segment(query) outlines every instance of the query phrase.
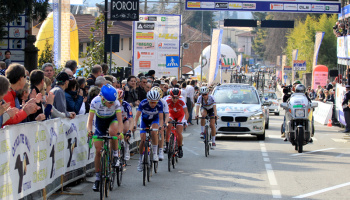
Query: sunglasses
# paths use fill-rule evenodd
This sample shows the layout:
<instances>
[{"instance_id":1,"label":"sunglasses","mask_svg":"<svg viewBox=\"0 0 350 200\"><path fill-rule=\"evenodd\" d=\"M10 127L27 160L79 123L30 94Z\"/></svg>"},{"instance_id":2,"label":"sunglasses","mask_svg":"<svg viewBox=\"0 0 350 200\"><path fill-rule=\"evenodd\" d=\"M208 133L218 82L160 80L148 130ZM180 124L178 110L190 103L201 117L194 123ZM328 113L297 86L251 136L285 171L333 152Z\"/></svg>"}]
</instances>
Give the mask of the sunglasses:
<instances>
[{"instance_id":1,"label":"sunglasses","mask_svg":"<svg viewBox=\"0 0 350 200\"><path fill-rule=\"evenodd\" d=\"M104 99L103 100L104 105L105 103L114 104L114 101L108 101Z\"/></svg>"},{"instance_id":2,"label":"sunglasses","mask_svg":"<svg viewBox=\"0 0 350 200\"><path fill-rule=\"evenodd\" d=\"M179 97L172 97L172 99L179 99Z\"/></svg>"},{"instance_id":3,"label":"sunglasses","mask_svg":"<svg viewBox=\"0 0 350 200\"><path fill-rule=\"evenodd\" d=\"M202 96L207 96L209 94L202 94Z\"/></svg>"},{"instance_id":4,"label":"sunglasses","mask_svg":"<svg viewBox=\"0 0 350 200\"><path fill-rule=\"evenodd\" d=\"M151 104L157 104L159 102L157 101L153 101L149 100L147 101Z\"/></svg>"}]
</instances>

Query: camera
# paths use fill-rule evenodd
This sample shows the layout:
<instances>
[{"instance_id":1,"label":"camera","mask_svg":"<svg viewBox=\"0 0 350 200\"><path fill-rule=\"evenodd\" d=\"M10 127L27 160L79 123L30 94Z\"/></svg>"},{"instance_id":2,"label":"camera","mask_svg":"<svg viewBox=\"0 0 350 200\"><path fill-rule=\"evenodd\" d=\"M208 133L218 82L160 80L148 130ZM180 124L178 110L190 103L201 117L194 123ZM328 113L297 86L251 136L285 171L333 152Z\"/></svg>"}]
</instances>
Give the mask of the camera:
<instances>
[{"instance_id":1,"label":"camera","mask_svg":"<svg viewBox=\"0 0 350 200\"><path fill-rule=\"evenodd\" d=\"M338 25L336 25L334 26L333 27L334 30L338 28Z\"/></svg>"},{"instance_id":2,"label":"camera","mask_svg":"<svg viewBox=\"0 0 350 200\"><path fill-rule=\"evenodd\" d=\"M283 89L283 93L286 94L290 94L292 90L290 89L292 89L292 85L288 85L290 86L284 86Z\"/></svg>"}]
</instances>

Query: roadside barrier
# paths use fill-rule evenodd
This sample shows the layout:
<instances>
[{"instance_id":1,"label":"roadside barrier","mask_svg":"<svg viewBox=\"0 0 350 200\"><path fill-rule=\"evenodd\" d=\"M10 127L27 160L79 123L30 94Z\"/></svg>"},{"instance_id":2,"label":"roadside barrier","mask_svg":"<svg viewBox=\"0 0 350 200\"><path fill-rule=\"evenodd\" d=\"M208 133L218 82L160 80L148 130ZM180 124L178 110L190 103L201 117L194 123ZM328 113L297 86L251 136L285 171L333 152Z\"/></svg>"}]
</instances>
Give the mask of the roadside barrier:
<instances>
[{"instance_id":1,"label":"roadside barrier","mask_svg":"<svg viewBox=\"0 0 350 200\"><path fill-rule=\"evenodd\" d=\"M325 103L318 101L312 101L318 103L318 107L316 107L313 113L314 119L315 121L320 123L324 125L327 125L328 121L331 120L332 116L333 103Z\"/></svg>"},{"instance_id":2,"label":"roadside barrier","mask_svg":"<svg viewBox=\"0 0 350 200\"><path fill-rule=\"evenodd\" d=\"M95 147L89 149L86 125L88 115L77 115L75 119L55 119L42 122L36 122L24 123L5 127L4 129L0 129L0 199L21 199L19 198L29 199L46 198L64 186L79 179L84 178L88 172L94 172L94 167ZM137 138L131 138L131 144L130 149L136 148L136 144L139 139L139 134L134 134Z\"/></svg>"}]
</instances>

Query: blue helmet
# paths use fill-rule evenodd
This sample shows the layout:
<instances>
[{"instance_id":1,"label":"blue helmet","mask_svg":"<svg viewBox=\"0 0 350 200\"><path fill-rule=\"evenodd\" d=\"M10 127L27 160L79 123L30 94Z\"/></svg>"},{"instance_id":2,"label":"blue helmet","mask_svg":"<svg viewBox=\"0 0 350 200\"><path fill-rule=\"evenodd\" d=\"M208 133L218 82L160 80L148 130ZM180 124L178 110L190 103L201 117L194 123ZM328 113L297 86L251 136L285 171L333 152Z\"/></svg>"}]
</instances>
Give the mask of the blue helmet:
<instances>
[{"instance_id":1,"label":"blue helmet","mask_svg":"<svg viewBox=\"0 0 350 200\"><path fill-rule=\"evenodd\" d=\"M106 100L111 102L116 100L118 96L117 90L112 86L109 84L105 84L107 85L104 85L101 89L100 95L105 99L106 99Z\"/></svg>"}]
</instances>

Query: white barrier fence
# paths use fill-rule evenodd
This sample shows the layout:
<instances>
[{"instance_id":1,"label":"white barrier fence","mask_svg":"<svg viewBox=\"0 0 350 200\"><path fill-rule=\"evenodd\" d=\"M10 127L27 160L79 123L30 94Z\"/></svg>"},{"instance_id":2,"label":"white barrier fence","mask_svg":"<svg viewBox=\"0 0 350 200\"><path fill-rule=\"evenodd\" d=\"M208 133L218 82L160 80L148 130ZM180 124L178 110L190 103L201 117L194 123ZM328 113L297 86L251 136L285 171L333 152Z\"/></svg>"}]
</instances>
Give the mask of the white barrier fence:
<instances>
[{"instance_id":1,"label":"white barrier fence","mask_svg":"<svg viewBox=\"0 0 350 200\"><path fill-rule=\"evenodd\" d=\"M53 182L54 180L67 172L84 167L93 162L95 154L95 148L89 149L87 133L86 129L87 115L79 115L74 119L57 119L40 122L25 123L7 127L0 130L0 199L20 199L38 190L45 188L45 186Z\"/></svg>"},{"instance_id":2,"label":"white barrier fence","mask_svg":"<svg viewBox=\"0 0 350 200\"><path fill-rule=\"evenodd\" d=\"M312 101L318 103L318 107L316 107L313 113L314 119L315 121L320 123L326 125L331 118L332 118L332 114L333 104L331 103L325 103L318 101Z\"/></svg>"}]
</instances>

